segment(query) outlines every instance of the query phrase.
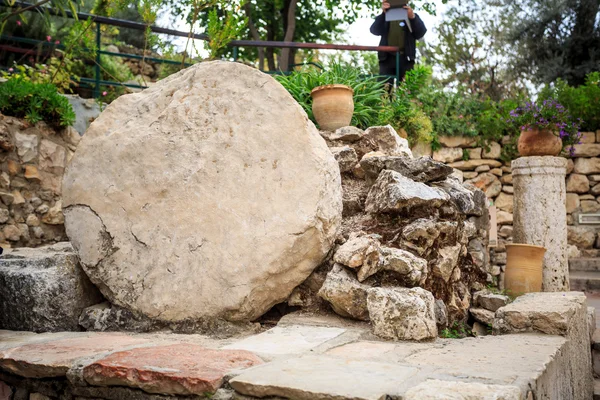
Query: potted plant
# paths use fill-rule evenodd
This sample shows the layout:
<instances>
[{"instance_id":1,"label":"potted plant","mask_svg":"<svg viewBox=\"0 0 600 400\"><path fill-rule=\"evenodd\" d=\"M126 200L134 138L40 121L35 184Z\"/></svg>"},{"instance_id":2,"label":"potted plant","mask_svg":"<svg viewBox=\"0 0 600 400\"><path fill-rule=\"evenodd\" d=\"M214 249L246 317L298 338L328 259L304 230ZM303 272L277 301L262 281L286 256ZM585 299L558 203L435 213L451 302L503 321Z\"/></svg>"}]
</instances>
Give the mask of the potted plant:
<instances>
[{"instance_id":1,"label":"potted plant","mask_svg":"<svg viewBox=\"0 0 600 400\"><path fill-rule=\"evenodd\" d=\"M313 102L312 107L313 114L321 129L328 131L334 131L339 128L350 125L354 111L354 106L353 97L354 91L351 87L340 84L331 84L327 85L319 86L310 91Z\"/></svg>"},{"instance_id":2,"label":"potted plant","mask_svg":"<svg viewBox=\"0 0 600 400\"><path fill-rule=\"evenodd\" d=\"M565 107L553 100L544 100L540 105L529 101L522 107L517 108L511 111L509 121L520 127L520 134L518 142L518 151L521 156L558 156L564 148L568 148L572 156L574 152L574 145L580 143L579 120L575 121Z\"/></svg>"}]
</instances>

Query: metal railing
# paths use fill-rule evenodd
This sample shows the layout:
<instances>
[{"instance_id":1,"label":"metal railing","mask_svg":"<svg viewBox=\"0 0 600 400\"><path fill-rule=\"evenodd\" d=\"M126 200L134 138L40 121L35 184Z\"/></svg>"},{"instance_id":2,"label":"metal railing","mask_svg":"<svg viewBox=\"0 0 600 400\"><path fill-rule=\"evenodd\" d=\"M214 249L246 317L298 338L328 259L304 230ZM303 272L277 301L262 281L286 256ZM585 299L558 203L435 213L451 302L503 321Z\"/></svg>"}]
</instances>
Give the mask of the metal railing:
<instances>
[{"instance_id":1,"label":"metal railing","mask_svg":"<svg viewBox=\"0 0 600 400\"><path fill-rule=\"evenodd\" d=\"M152 32L156 33L201 40L210 40L206 34L191 33L132 21L100 16L81 12L74 14L70 11L60 12L51 8L18 1L11 5L5 0L0 0L0 6L26 8L31 12L42 11L54 16L83 20L89 20L96 24L95 42L97 47L94 72L94 78L79 77L81 83L94 85L94 97L100 97L100 86L123 86L141 89L147 88L146 86L133 84L125 84L120 82L101 80L101 55L134 59L142 59L161 64L177 64L181 65L181 61L161 58L142 56L135 54L110 52L101 49L101 26L105 25L144 31L148 29ZM313 50L371 51L396 53L396 79L400 79L400 53L398 47L390 46L369 46L338 44L303 43L295 42L271 41L240 40L234 40L227 45L233 48L234 62L238 59L239 48L243 47L264 48L283 48ZM0 42L12 41L19 43L32 44L44 47L63 48L63 46L37 40L5 35L0 36ZM0 50L21 53L34 51L0 43ZM291 67L310 64L323 69L320 65L313 63L303 63L301 64L292 64ZM271 73L286 73L281 71L267 71ZM190 66L190 63L185 63L184 66Z\"/></svg>"}]
</instances>

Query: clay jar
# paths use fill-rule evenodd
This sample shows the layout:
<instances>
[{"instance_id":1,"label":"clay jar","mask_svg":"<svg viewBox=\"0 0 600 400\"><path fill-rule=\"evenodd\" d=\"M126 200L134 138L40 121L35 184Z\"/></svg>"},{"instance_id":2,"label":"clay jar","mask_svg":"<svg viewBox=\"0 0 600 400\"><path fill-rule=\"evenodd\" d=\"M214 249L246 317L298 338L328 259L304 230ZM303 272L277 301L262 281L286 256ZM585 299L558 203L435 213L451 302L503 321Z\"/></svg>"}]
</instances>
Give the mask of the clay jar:
<instances>
[{"instance_id":1,"label":"clay jar","mask_svg":"<svg viewBox=\"0 0 600 400\"><path fill-rule=\"evenodd\" d=\"M512 296L519 296L525 293L542 292L543 262L544 256L546 249L541 246L522 244L506 244L507 254L507 263L505 273L505 289L508 294Z\"/></svg>"},{"instance_id":2,"label":"clay jar","mask_svg":"<svg viewBox=\"0 0 600 400\"><path fill-rule=\"evenodd\" d=\"M530 129L530 130L522 130L518 142L518 151L521 156L555 156L559 155L562 149L562 140L557 136L548 130Z\"/></svg>"},{"instance_id":3,"label":"clay jar","mask_svg":"<svg viewBox=\"0 0 600 400\"><path fill-rule=\"evenodd\" d=\"M354 110L353 95L353 89L345 85L334 84L316 87L310 92L313 100L312 110L320 129L328 131L335 131L336 129L350 125Z\"/></svg>"}]
</instances>

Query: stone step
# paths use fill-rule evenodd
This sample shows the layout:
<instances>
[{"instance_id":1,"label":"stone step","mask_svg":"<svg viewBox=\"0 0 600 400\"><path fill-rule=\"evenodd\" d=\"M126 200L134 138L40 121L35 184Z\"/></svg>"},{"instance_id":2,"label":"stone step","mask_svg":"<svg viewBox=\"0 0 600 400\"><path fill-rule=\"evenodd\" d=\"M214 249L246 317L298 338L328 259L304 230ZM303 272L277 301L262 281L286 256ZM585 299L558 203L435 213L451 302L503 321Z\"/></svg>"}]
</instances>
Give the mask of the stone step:
<instances>
[{"instance_id":1,"label":"stone step","mask_svg":"<svg viewBox=\"0 0 600 400\"><path fill-rule=\"evenodd\" d=\"M570 271L570 288L572 291L595 292L600 292L600 271Z\"/></svg>"},{"instance_id":2,"label":"stone step","mask_svg":"<svg viewBox=\"0 0 600 400\"><path fill-rule=\"evenodd\" d=\"M593 400L600 400L600 379L595 379L594 382L594 393Z\"/></svg>"},{"instance_id":3,"label":"stone step","mask_svg":"<svg viewBox=\"0 0 600 400\"><path fill-rule=\"evenodd\" d=\"M569 271L593 271L600 272L600 258L575 258L569 260Z\"/></svg>"}]
</instances>

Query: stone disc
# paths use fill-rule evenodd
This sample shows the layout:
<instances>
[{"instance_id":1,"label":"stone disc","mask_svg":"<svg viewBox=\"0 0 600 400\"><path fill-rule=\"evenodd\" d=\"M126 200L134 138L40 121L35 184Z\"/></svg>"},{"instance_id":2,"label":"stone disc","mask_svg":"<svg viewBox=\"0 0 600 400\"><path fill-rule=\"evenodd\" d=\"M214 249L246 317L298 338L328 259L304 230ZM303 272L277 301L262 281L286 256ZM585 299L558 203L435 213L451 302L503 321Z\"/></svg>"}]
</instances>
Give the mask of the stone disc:
<instances>
[{"instance_id":1,"label":"stone disc","mask_svg":"<svg viewBox=\"0 0 600 400\"><path fill-rule=\"evenodd\" d=\"M143 92L120 97L107 108L86 132L68 168L63 181L64 208L66 229L86 273L110 301L155 319L175 321L209 318L223 318L233 321L253 320L287 297L319 264L330 249L341 221L342 201L340 176L337 164L315 127L298 104L277 81L258 70L240 64L216 61L198 64L161 81Z\"/></svg>"}]
</instances>

